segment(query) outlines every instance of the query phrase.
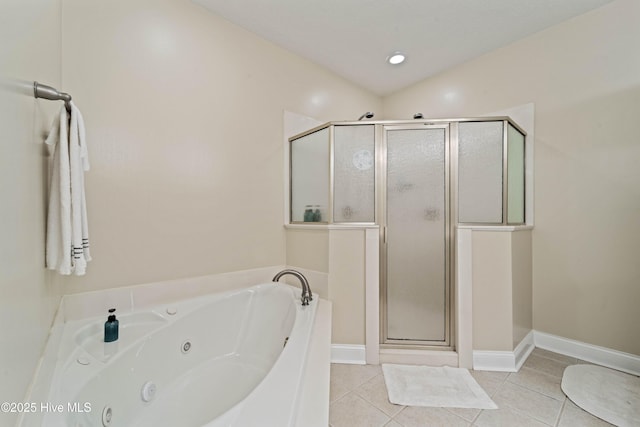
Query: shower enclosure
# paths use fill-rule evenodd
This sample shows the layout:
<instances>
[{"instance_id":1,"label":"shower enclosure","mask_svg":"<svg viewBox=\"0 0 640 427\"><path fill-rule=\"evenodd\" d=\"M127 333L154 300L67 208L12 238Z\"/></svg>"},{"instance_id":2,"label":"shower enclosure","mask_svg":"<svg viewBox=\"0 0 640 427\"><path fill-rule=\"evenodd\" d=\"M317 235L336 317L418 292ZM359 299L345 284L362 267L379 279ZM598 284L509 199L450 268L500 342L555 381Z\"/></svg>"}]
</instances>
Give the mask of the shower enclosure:
<instances>
[{"instance_id":1,"label":"shower enclosure","mask_svg":"<svg viewBox=\"0 0 640 427\"><path fill-rule=\"evenodd\" d=\"M453 291L455 251L454 243L455 227L462 224L503 225L524 225L525 132L507 117L435 120L347 122L331 122L290 138L290 223L347 224L355 227L378 225L380 232L380 342L382 347L415 346L422 348L453 349Z\"/></svg>"}]
</instances>

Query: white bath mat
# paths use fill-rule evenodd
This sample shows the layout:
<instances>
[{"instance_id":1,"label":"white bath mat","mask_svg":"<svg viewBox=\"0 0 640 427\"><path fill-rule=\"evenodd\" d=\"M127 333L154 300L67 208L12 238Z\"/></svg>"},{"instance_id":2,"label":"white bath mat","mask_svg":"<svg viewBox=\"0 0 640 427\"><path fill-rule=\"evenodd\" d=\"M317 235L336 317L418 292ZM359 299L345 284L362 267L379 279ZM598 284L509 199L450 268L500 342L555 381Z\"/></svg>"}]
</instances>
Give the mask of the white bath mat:
<instances>
[{"instance_id":1,"label":"white bath mat","mask_svg":"<svg viewBox=\"0 0 640 427\"><path fill-rule=\"evenodd\" d=\"M405 365L383 364L382 368L390 402L396 404L410 406L444 407L489 409L497 409L496 405L466 369L445 367L433 367Z\"/></svg>"},{"instance_id":2,"label":"white bath mat","mask_svg":"<svg viewBox=\"0 0 640 427\"><path fill-rule=\"evenodd\" d=\"M640 378L604 367L592 365L573 365L566 368L563 375L561 386L564 393L578 406L590 413L608 422L620 427L635 426L640 426Z\"/></svg>"}]
</instances>

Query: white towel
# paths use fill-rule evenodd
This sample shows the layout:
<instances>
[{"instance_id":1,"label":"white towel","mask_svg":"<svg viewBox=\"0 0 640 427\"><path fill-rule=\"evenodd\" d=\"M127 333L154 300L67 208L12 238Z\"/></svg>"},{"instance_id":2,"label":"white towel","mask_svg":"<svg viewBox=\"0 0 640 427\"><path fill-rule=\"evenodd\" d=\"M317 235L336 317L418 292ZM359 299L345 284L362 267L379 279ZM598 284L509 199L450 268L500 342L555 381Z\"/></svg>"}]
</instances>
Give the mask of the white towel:
<instances>
[{"instance_id":1,"label":"white towel","mask_svg":"<svg viewBox=\"0 0 640 427\"><path fill-rule=\"evenodd\" d=\"M71 115L70 120L65 107L61 108L59 118L54 121L46 143L53 147L53 153L49 194L49 205L47 223L46 262L47 268L55 270L64 275L85 275L87 262L90 261L88 225L84 186L84 171L89 170L89 165L83 118L77 107L71 102Z\"/></svg>"}]
</instances>

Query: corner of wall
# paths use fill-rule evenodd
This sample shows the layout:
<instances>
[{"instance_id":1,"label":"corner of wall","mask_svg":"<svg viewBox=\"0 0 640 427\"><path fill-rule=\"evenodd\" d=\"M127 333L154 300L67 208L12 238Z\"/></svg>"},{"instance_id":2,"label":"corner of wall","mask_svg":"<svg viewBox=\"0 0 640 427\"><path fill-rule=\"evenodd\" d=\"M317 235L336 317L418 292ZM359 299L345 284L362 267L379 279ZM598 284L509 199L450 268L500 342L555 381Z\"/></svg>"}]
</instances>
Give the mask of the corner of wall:
<instances>
[{"instance_id":1,"label":"corner of wall","mask_svg":"<svg viewBox=\"0 0 640 427\"><path fill-rule=\"evenodd\" d=\"M45 270L44 262L48 154L43 142L52 120L60 107L59 103L35 99L33 95L33 81L59 86L61 79L61 0L35 0L27 2L14 1L0 7L0 35L4 45L0 52L0 126L4 140L0 147L0 182L12 184L2 186L2 202L0 206L0 251L3 255L0 261L0 315L3 325L9 325L0 336L0 365L4 368L0 378L4 390L3 401L23 402L40 360L60 298L59 287L52 285L51 274ZM11 414L1 414L3 425L12 425L15 417Z\"/></svg>"}]
</instances>

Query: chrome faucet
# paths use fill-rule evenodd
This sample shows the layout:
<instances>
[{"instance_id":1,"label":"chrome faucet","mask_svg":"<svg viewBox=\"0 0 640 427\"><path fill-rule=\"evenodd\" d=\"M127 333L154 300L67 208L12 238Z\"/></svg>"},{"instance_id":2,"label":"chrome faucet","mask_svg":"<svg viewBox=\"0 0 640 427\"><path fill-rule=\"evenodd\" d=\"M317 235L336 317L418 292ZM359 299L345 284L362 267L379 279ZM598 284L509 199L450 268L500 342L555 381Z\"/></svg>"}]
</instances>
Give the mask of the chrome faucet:
<instances>
[{"instance_id":1,"label":"chrome faucet","mask_svg":"<svg viewBox=\"0 0 640 427\"><path fill-rule=\"evenodd\" d=\"M309 284L307 280L303 274L295 270L291 269L286 269L281 271L275 275L272 281L277 283L281 277L285 275L292 275L296 277L300 280L302 288L302 292L301 301L303 306L307 306L312 299L312 293Z\"/></svg>"}]
</instances>

